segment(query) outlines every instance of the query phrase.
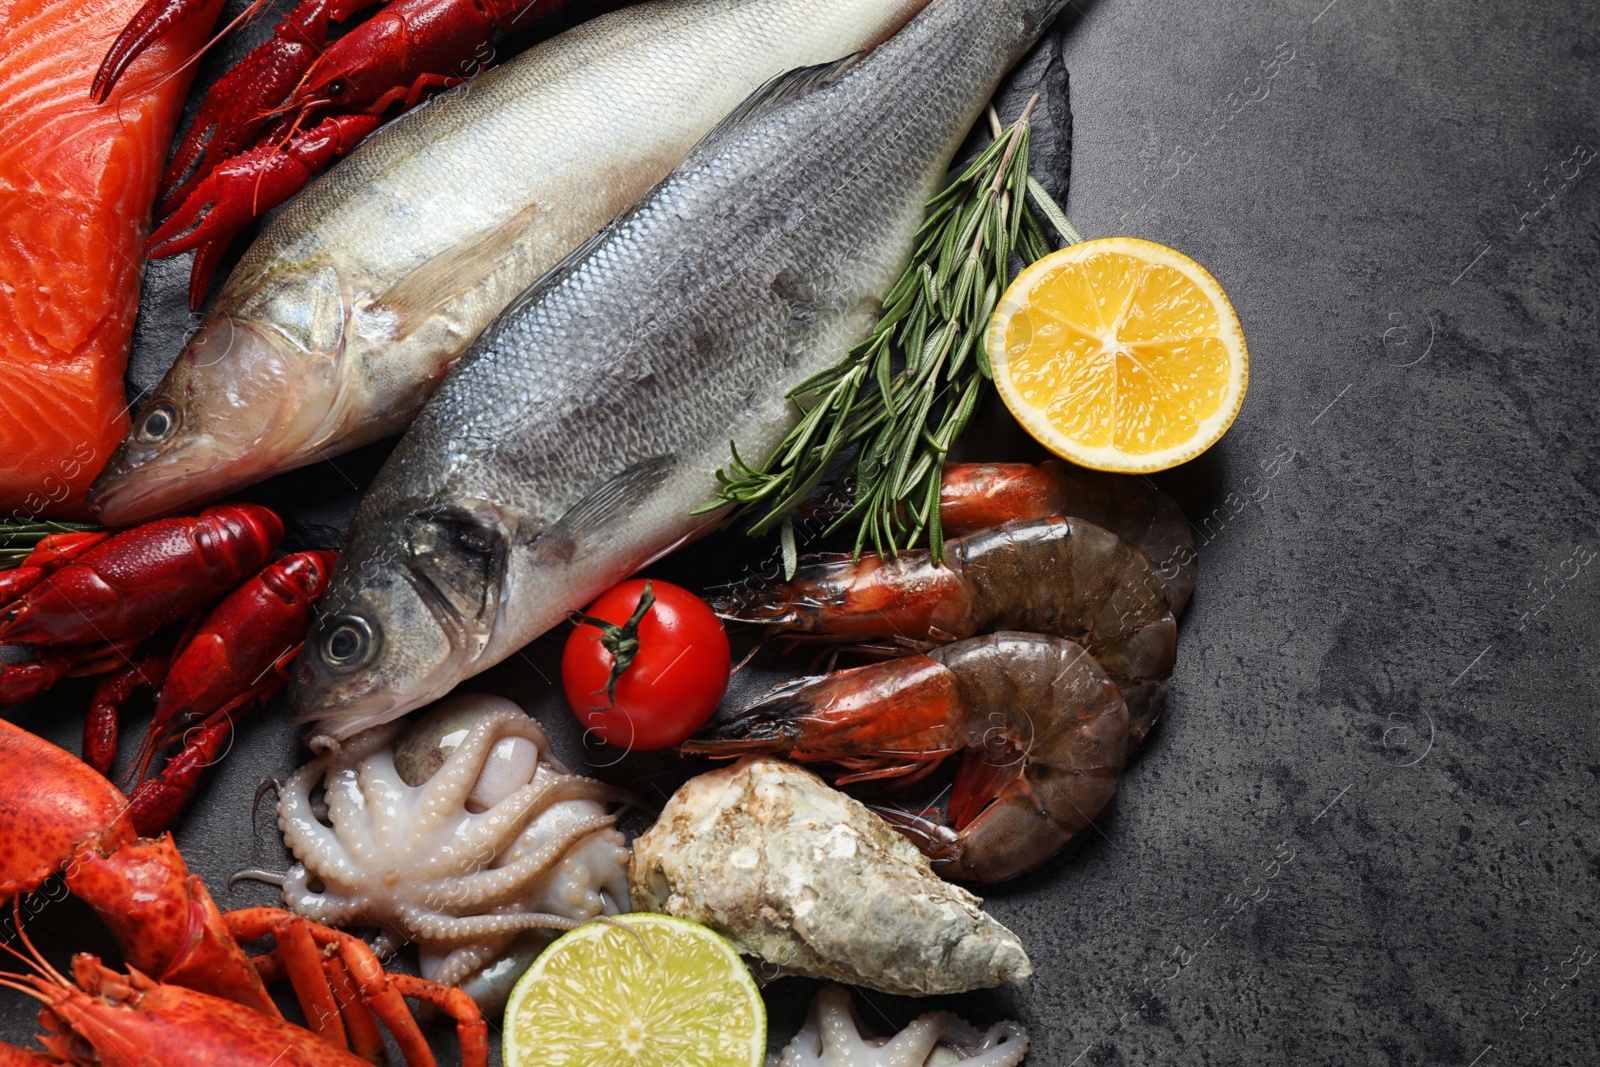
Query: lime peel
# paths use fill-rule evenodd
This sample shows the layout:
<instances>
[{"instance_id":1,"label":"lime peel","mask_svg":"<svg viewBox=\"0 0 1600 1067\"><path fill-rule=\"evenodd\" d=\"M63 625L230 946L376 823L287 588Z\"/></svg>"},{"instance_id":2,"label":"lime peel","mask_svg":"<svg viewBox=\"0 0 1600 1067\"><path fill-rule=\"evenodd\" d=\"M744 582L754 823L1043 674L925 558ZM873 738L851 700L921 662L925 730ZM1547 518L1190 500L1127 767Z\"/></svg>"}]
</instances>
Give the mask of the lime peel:
<instances>
[{"instance_id":1,"label":"lime peel","mask_svg":"<svg viewBox=\"0 0 1600 1067\"><path fill-rule=\"evenodd\" d=\"M554 941L517 982L506 1008L503 1048L507 1067L761 1067L766 1051L766 1011L756 983L731 943L707 927L682 919L651 913L637 913L583 925Z\"/></svg>"}]
</instances>

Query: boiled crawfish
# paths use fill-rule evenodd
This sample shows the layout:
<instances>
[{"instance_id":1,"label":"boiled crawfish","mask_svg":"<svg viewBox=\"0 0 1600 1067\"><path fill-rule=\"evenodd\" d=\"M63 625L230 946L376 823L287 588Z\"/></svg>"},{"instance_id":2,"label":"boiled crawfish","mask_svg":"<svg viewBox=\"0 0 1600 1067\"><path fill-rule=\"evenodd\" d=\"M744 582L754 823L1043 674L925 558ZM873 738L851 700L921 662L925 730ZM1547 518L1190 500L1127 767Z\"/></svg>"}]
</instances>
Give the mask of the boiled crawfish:
<instances>
[{"instance_id":1,"label":"boiled crawfish","mask_svg":"<svg viewBox=\"0 0 1600 1067\"><path fill-rule=\"evenodd\" d=\"M116 937L129 970L124 977L87 956L77 957L73 983L35 959L36 975L4 982L46 1001L46 1044L58 1058L0 1046L0 1065L82 1062L122 1062L194 1065L340 1064L360 1062L343 1049L378 1063L383 1053L380 1019L413 1067L432 1067L435 1059L403 998L423 999L454 1019L466 1067L487 1064L486 1023L464 993L409 976L386 974L364 941L269 907L221 913L199 878L189 872L170 835L141 839L134 830L125 797L103 777L75 757L10 723L0 720L0 767L6 768L9 787L0 798L0 901L33 891L59 871L68 889L94 909ZM309 1031L284 1023L265 983L288 978L312 1027ZM276 946L264 955L249 958L240 945L271 936Z\"/></svg>"},{"instance_id":2,"label":"boiled crawfish","mask_svg":"<svg viewBox=\"0 0 1600 1067\"><path fill-rule=\"evenodd\" d=\"M156 217L163 222L149 239L147 254L159 259L195 249L190 291L191 307L199 308L220 255L246 224L287 199L381 124L385 114L410 108L433 91L454 86L489 65L494 56L493 34L527 27L562 10L569 0L389 0L378 13L329 44L331 25L344 24L384 0L301 0L272 34L214 84L161 179ZM103 103L135 58L178 23L202 14L203 0L147 0L108 52L91 87L92 98ZM628 0L587 0L583 7L605 10Z\"/></svg>"},{"instance_id":3,"label":"boiled crawfish","mask_svg":"<svg viewBox=\"0 0 1600 1067\"><path fill-rule=\"evenodd\" d=\"M65 676L110 673L96 690L86 723L84 758L102 774L109 773L116 751L120 706L138 687L160 687L155 716L137 762L136 777L142 778L155 752L182 741L183 747L155 778L142 783L132 796L131 815L137 831L150 834L166 826L228 743L237 711L277 690L309 627L313 606L332 571L333 553L304 551L267 564L282 537L282 523L272 511L255 505L222 505L193 518L159 520L115 535L107 532L58 534L44 540L19 568L0 577L0 642L27 644L34 651L32 662L0 666L0 705L32 698ZM222 597L172 653L135 654L137 647L154 631L192 615Z\"/></svg>"}]
</instances>

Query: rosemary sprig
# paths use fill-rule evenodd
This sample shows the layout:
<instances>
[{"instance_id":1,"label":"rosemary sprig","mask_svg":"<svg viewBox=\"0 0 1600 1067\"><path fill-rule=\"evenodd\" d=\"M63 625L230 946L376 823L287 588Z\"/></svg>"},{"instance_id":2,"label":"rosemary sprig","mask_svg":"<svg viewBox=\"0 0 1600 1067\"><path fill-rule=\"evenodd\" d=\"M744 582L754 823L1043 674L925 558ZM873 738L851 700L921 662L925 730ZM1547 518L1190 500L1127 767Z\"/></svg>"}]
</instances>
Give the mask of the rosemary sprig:
<instances>
[{"instance_id":1,"label":"rosemary sprig","mask_svg":"<svg viewBox=\"0 0 1600 1067\"><path fill-rule=\"evenodd\" d=\"M759 514L750 531L755 536L779 527L786 571L792 576L796 554L792 512L828 474L837 457L853 447L854 457L835 479L849 503L826 530L827 534L857 522L854 551L858 557L867 545L889 557L915 545L925 533L935 558L942 559L943 535L938 505L944 458L972 416L990 371L985 340L991 314L1009 279L1012 254L1031 264L1053 249L1029 201L1030 197L1068 242L1081 240L1060 209L1028 172L1029 118L1039 98L1036 94L1016 121L1004 130L992 107L988 113L995 140L930 202L910 262L884 301L884 313L871 335L837 364L799 384L788 393L802 414L799 423L761 466L749 464L734 449L729 467L718 471L719 499L705 511L733 503L737 514Z\"/></svg>"},{"instance_id":2,"label":"rosemary sprig","mask_svg":"<svg viewBox=\"0 0 1600 1067\"><path fill-rule=\"evenodd\" d=\"M9 520L0 520L0 570L16 567L31 553L35 545L43 538L52 534L98 530L100 527L90 524L48 520Z\"/></svg>"}]
</instances>

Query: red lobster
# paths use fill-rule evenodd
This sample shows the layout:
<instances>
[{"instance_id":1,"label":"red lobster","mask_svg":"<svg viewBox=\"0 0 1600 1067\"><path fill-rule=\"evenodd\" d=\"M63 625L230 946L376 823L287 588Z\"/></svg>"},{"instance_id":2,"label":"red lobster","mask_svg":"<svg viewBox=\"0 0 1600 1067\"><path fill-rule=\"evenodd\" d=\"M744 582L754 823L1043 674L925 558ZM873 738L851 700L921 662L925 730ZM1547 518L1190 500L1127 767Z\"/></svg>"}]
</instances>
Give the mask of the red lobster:
<instances>
[{"instance_id":1,"label":"red lobster","mask_svg":"<svg viewBox=\"0 0 1600 1067\"><path fill-rule=\"evenodd\" d=\"M385 0L302 0L276 27L273 37L254 49L215 83L162 177L156 217L163 221L148 241L147 253L159 259L196 249L190 284L190 306L199 309L219 257L244 225L287 199L381 124L384 113L412 107L431 91L451 87L487 66L493 57L492 34L523 28L562 9L568 0L392 0L379 12L329 45L330 24L343 23ZM174 26L203 10L203 0L148 0L108 52L92 84L91 97L103 103L134 58ZM627 0L587 0L588 7L616 7Z\"/></svg>"},{"instance_id":2,"label":"red lobster","mask_svg":"<svg viewBox=\"0 0 1600 1067\"><path fill-rule=\"evenodd\" d=\"M165 828L192 792L205 768L218 759L231 738L235 712L277 690L310 625L312 608L332 572L333 552L302 552L265 565L282 537L282 524L273 511L254 505L222 505L193 518L159 520L123 533L71 533L45 538L19 569L0 576L0 642L30 644L36 657L29 663L0 666L0 703L14 703L39 694L63 676L113 672L97 687L85 726L84 758L100 773L108 774L116 753L120 706L140 686L160 687L154 718L140 752L134 777L142 779L155 752L180 742L184 745L155 778L142 782L131 796L131 817L136 831L147 834ZM147 636L221 598L170 654L131 655Z\"/></svg>"},{"instance_id":3,"label":"red lobster","mask_svg":"<svg viewBox=\"0 0 1600 1067\"><path fill-rule=\"evenodd\" d=\"M403 997L431 1003L455 1020L465 1067L483 1067L487 1061L487 1027L475 1004L464 993L413 977L386 974L364 941L271 907L221 913L198 877L191 874L168 834L156 840L139 838L131 824L127 799L103 777L75 757L10 723L0 720L0 767L6 768L8 788L0 796L0 903L37 889L49 876L63 871L66 887L98 913L116 937L130 972L124 977L83 955L75 959L73 983L33 956L34 977L13 975L1 982L45 1001L45 1041L54 1057L0 1045L0 1067L80 1062L187 1065L348 1064L382 1060L380 1019L413 1067L433 1067L436 1061ZM284 978L290 981L312 1030L287 1025L265 986ZM240 945L271 936L276 946L264 955L248 957Z\"/></svg>"}]
</instances>

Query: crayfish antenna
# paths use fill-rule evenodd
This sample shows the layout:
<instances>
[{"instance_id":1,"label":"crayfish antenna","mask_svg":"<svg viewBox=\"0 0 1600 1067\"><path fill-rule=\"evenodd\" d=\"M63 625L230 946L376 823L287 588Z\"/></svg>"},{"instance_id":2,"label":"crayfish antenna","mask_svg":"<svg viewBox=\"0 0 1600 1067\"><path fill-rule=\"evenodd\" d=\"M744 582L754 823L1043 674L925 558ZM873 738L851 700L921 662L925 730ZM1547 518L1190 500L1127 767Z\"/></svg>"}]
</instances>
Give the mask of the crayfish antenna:
<instances>
[{"instance_id":1,"label":"crayfish antenna","mask_svg":"<svg viewBox=\"0 0 1600 1067\"><path fill-rule=\"evenodd\" d=\"M145 780L156 751L159 746L154 735L146 733L136 753L133 765L121 785L125 792L129 792Z\"/></svg>"}]
</instances>

